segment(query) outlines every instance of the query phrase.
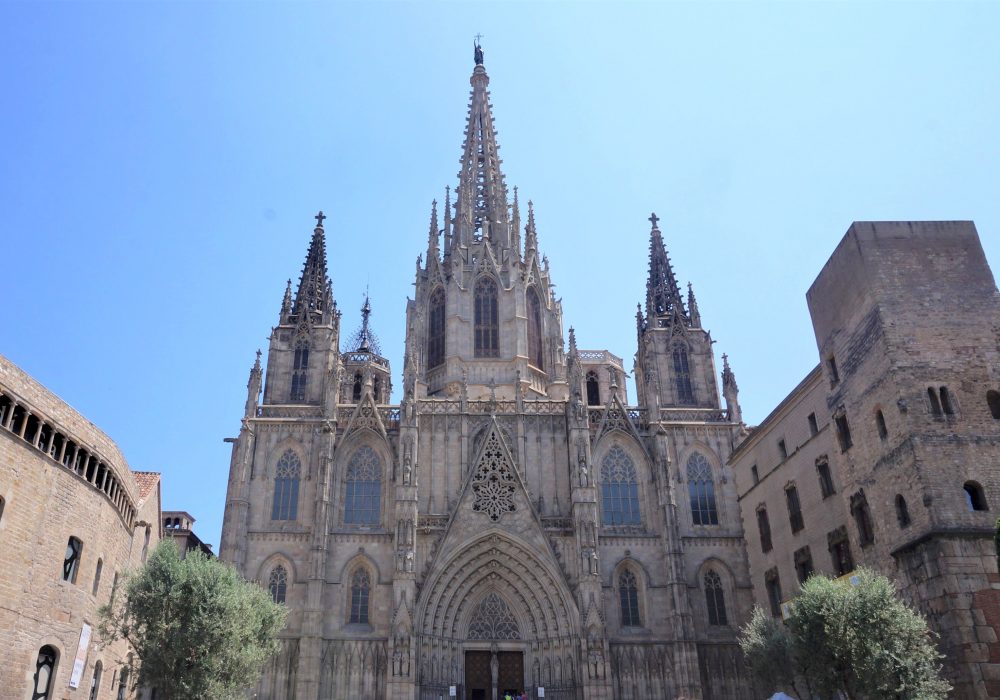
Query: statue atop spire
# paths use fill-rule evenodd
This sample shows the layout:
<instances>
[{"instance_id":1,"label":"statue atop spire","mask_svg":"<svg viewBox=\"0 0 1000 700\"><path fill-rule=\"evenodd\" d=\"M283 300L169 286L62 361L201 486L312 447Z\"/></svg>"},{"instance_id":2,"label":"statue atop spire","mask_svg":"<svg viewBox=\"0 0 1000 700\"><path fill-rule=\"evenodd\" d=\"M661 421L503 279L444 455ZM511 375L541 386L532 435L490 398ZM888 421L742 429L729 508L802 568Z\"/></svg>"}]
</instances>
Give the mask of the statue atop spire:
<instances>
[{"instance_id":1,"label":"statue atop spire","mask_svg":"<svg viewBox=\"0 0 1000 700\"><path fill-rule=\"evenodd\" d=\"M475 37L474 46L474 57L475 65L479 66L483 65L483 52L480 41L483 35L477 33Z\"/></svg>"}]
</instances>

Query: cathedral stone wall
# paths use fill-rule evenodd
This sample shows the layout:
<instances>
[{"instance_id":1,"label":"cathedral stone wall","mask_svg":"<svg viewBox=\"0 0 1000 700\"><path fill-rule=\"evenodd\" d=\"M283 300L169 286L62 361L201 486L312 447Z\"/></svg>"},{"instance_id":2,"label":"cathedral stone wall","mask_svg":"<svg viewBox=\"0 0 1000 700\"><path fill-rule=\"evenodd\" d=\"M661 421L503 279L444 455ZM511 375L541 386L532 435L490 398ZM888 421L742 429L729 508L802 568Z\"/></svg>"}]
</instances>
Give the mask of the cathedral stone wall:
<instances>
[{"instance_id":1,"label":"cathedral stone wall","mask_svg":"<svg viewBox=\"0 0 1000 700\"><path fill-rule=\"evenodd\" d=\"M88 700L98 664L102 669L96 697L105 700L117 697L120 672L129 650L123 641L101 648L97 632L98 608L110 601L118 574L141 564L144 554L156 546L160 533L159 475L131 472L114 443L96 427L6 359L0 356L0 571L0 630L4 630L0 654L0 684L3 697L31 698L40 649L50 647L56 655L49 697ZM76 689L69 686L84 627L92 629ZM71 536L82 544L79 561L69 580L64 580L64 565ZM92 460L82 461L84 446ZM75 448L79 460L70 459Z\"/></svg>"}]
</instances>

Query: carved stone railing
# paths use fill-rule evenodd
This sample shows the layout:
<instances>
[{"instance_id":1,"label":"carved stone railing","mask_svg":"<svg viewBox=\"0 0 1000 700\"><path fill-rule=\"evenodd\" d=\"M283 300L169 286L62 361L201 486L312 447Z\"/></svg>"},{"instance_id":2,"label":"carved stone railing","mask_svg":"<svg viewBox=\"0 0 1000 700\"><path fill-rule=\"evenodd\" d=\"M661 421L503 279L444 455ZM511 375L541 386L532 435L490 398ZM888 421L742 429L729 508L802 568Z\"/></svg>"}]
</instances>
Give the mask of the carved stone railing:
<instances>
[{"instance_id":1,"label":"carved stone railing","mask_svg":"<svg viewBox=\"0 0 1000 700\"><path fill-rule=\"evenodd\" d=\"M640 431L646 431L648 428L648 410L635 407L626 408L624 416L620 415L620 411L616 408L610 409L614 412L609 419L617 425L626 416L635 428ZM588 407L588 421L589 427L592 432L596 432L600 427L604 421L605 415L608 410L606 407Z\"/></svg>"},{"instance_id":2,"label":"carved stone railing","mask_svg":"<svg viewBox=\"0 0 1000 700\"><path fill-rule=\"evenodd\" d=\"M302 405L264 405L257 408L256 415L260 418L302 418L319 417L322 412L321 407L316 405L303 404Z\"/></svg>"},{"instance_id":3,"label":"carved stone railing","mask_svg":"<svg viewBox=\"0 0 1000 700\"><path fill-rule=\"evenodd\" d=\"M579 350L578 352L581 360L585 362L595 362L615 364L623 368L623 359L606 350L595 351L593 350Z\"/></svg>"},{"instance_id":4,"label":"carved stone railing","mask_svg":"<svg viewBox=\"0 0 1000 700\"><path fill-rule=\"evenodd\" d=\"M665 422L727 422L726 411L719 409L691 408L661 408L660 413L659 420Z\"/></svg>"},{"instance_id":5,"label":"carved stone railing","mask_svg":"<svg viewBox=\"0 0 1000 700\"><path fill-rule=\"evenodd\" d=\"M445 515L420 515L418 518L417 528L424 530L442 530L447 527L450 517Z\"/></svg>"},{"instance_id":6,"label":"carved stone railing","mask_svg":"<svg viewBox=\"0 0 1000 700\"><path fill-rule=\"evenodd\" d=\"M573 526L571 518L557 516L541 517L542 524L545 529L570 530Z\"/></svg>"},{"instance_id":7,"label":"carved stone railing","mask_svg":"<svg viewBox=\"0 0 1000 700\"><path fill-rule=\"evenodd\" d=\"M383 406L379 408L380 416L386 429L391 430L398 429L400 424L400 408L397 406Z\"/></svg>"},{"instance_id":8,"label":"carved stone railing","mask_svg":"<svg viewBox=\"0 0 1000 700\"><path fill-rule=\"evenodd\" d=\"M350 364L363 364L369 362L388 369L389 367L389 361L382 357L373 353L357 352L343 353L344 362Z\"/></svg>"}]
</instances>

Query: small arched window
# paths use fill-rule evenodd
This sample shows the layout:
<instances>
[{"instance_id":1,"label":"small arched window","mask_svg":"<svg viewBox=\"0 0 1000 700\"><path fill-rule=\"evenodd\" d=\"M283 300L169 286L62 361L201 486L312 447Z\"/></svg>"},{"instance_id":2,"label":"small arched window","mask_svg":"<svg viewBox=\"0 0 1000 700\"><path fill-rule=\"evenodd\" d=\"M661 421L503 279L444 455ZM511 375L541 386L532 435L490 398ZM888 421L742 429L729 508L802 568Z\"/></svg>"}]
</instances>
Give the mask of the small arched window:
<instances>
[{"instance_id":1,"label":"small arched window","mask_svg":"<svg viewBox=\"0 0 1000 700\"><path fill-rule=\"evenodd\" d=\"M690 373L687 347L679 343L674 347L673 354L674 378L678 403L690 405L695 403Z\"/></svg>"},{"instance_id":2,"label":"small arched window","mask_svg":"<svg viewBox=\"0 0 1000 700\"><path fill-rule=\"evenodd\" d=\"M936 416L940 416L942 413L941 405L936 390L932 387L928 387L927 392L931 408L932 415Z\"/></svg>"},{"instance_id":3,"label":"small arched window","mask_svg":"<svg viewBox=\"0 0 1000 700\"><path fill-rule=\"evenodd\" d=\"M706 458L701 453L693 453L687 463L687 475L693 524L698 525L718 525L718 516L711 468Z\"/></svg>"},{"instance_id":4,"label":"small arched window","mask_svg":"<svg viewBox=\"0 0 1000 700\"><path fill-rule=\"evenodd\" d=\"M131 661L131 653L126 664L122 669L119 675L119 682L117 694L117 700L126 700L128 692L128 684L130 675Z\"/></svg>"},{"instance_id":5,"label":"small arched window","mask_svg":"<svg viewBox=\"0 0 1000 700\"><path fill-rule=\"evenodd\" d=\"M2 522L3 514L4 512L5 500L1 495L0 498L0 522Z\"/></svg>"},{"instance_id":6,"label":"small arched window","mask_svg":"<svg viewBox=\"0 0 1000 700\"><path fill-rule=\"evenodd\" d=\"M103 568L103 560L99 558L96 566L92 589L92 595L96 596L98 592Z\"/></svg>"},{"instance_id":7,"label":"small arched window","mask_svg":"<svg viewBox=\"0 0 1000 700\"><path fill-rule=\"evenodd\" d=\"M641 524L641 517L636 469L633 461L626 451L618 445L613 445L603 459L601 467L602 511L604 526L636 526Z\"/></svg>"},{"instance_id":8,"label":"small arched window","mask_svg":"<svg viewBox=\"0 0 1000 700\"><path fill-rule=\"evenodd\" d=\"M970 511L986 511L989 509L983 488L978 482L970 481L965 483L963 488L965 492L967 505Z\"/></svg>"},{"instance_id":9,"label":"small arched window","mask_svg":"<svg viewBox=\"0 0 1000 700\"><path fill-rule=\"evenodd\" d=\"M630 569L624 569L619 576L619 590L622 625L628 627L641 627L638 599L638 588L636 576Z\"/></svg>"},{"instance_id":10,"label":"small arched window","mask_svg":"<svg viewBox=\"0 0 1000 700\"><path fill-rule=\"evenodd\" d=\"M905 499L901 494L897 494L895 498L895 504L897 519L900 528L905 528L911 523L911 519L908 510L907 504Z\"/></svg>"},{"instance_id":11,"label":"small arched window","mask_svg":"<svg viewBox=\"0 0 1000 700\"><path fill-rule=\"evenodd\" d=\"M528 329L527 328L528 348L528 356L529 362L539 369L544 369L543 364L542 335L541 302L534 288L529 288L526 296Z\"/></svg>"},{"instance_id":12,"label":"small arched window","mask_svg":"<svg viewBox=\"0 0 1000 700\"><path fill-rule=\"evenodd\" d=\"M68 541L67 547L64 559L62 580L75 584L82 554L82 543L77 537L70 537Z\"/></svg>"},{"instance_id":13,"label":"small arched window","mask_svg":"<svg viewBox=\"0 0 1000 700\"><path fill-rule=\"evenodd\" d=\"M704 580L704 584L709 623L711 625L720 626L724 626L728 624L722 582L720 576L714 571L710 571L705 574Z\"/></svg>"},{"instance_id":14,"label":"small arched window","mask_svg":"<svg viewBox=\"0 0 1000 700\"><path fill-rule=\"evenodd\" d=\"M993 390L989 390L986 395L987 403L991 414L994 419L1000 420L1000 392Z\"/></svg>"},{"instance_id":15,"label":"small arched window","mask_svg":"<svg viewBox=\"0 0 1000 700\"><path fill-rule=\"evenodd\" d=\"M353 389L352 396L352 400L356 402L360 401L362 393L363 382L363 378L361 373L356 373L354 377Z\"/></svg>"},{"instance_id":16,"label":"small arched window","mask_svg":"<svg viewBox=\"0 0 1000 700\"><path fill-rule=\"evenodd\" d=\"M144 538L143 548L141 552L141 560L143 563L147 560L150 541L151 533L151 526L147 525L145 529Z\"/></svg>"},{"instance_id":17,"label":"small arched window","mask_svg":"<svg viewBox=\"0 0 1000 700\"><path fill-rule=\"evenodd\" d=\"M286 598L287 580L287 571L284 566L278 564L271 572L269 578L268 588L272 598L275 603L285 603Z\"/></svg>"},{"instance_id":18,"label":"small arched window","mask_svg":"<svg viewBox=\"0 0 1000 700\"><path fill-rule=\"evenodd\" d=\"M380 396L381 390L381 378L376 375L373 379L373 393L374 399L376 403L382 403Z\"/></svg>"},{"instance_id":19,"label":"small arched window","mask_svg":"<svg viewBox=\"0 0 1000 700\"><path fill-rule=\"evenodd\" d=\"M597 373L591 369L586 375L587 404L590 406L597 406L601 405L600 394L600 388Z\"/></svg>"},{"instance_id":20,"label":"small arched window","mask_svg":"<svg viewBox=\"0 0 1000 700\"><path fill-rule=\"evenodd\" d=\"M955 411L949 390L946 386L941 386L939 389L941 406L942 410L945 415L954 415Z\"/></svg>"},{"instance_id":21,"label":"small arched window","mask_svg":"<svg viewBox=\"0 0 1000 700\"><path fill-rule=\"evenodd\" d=\"M346 485L344 523L348 525L371 526L380 523L380 501L382 462L377 452L368 445L359 448L351 457L348 463L345 477Z\"/></svg>"},{"instance_id":22,"label":"small arched window","mask_svg":"<svg viewBox=\"0 0 1000 700\"><path fill-rule=\"evenodd\" d=\"M299 458L290 448L283 453L276 466L274 484L274 495L272 509L272 520L297 520L297 506L301 466Z\"/></svg>"},{"instance_id":23,"label":"small arched window","mask_svg":"<svg viewBox=\"0 0 1000 700\"><path fill-rule=\"evenodd\" d=\"M878 434L880 439L885 440L888 436L888 432L886 423L883 412L879 408L875 414L875 420Z\"/></svg>"},{"instance_id":24,"label":"small arched window","mask_svg":"<svg viewBox=\"0 0 1000 700\"><path fill-rule=\"evenodd\" d=\"M52 696L53 676L58 654L54 647L47 645L40 648L36 661L36 668L33 680L33 693L30 700L49 700Z\"/></svg>"},{"instance_id":25,"label":"small arched window","mask_svg":"<svg viewBox=\"0 0 1000 700\"><path fill-rule=\"evenodd\" d=\"M100 689L101 678L103 669L103 664L99 659L95 664L92 679L89 700L97 700Z\"/></svg>"},{"instance_id":26,"label":"small arched window","mask_svg":"<svg viewBox=\"0 0 1000 700\"><path fill-rule=\"evenodd\" d=\"M351 605L349 622L352 624L369 624L369 606L371 583L370 575L365 568L360 568L354 572L351 581Z\"/></svg>"},{"instance_id":27,"label":"small arched window","mask_svg":"<svg viewBox=\"0 0 1000 700\"><path fill-rule=\"evenodd\" d=\"M445 352L445 294L442 288L438 287L431 294L429 299L428 350L428 359L427 364L428 368L436 367L444 362Z\"/></svg>"},{"instance_id":28,"label":"small arched window","mask_svg":"<svg viewBox=\"0 0 1000 700\"><path fill-rule=\"evenodd\" d=\"M499 349L498 289L496 284L492 278L484 276L477 281L474 292L474 352L476 357L499 357Z\"/></svg>"}]
</instances>

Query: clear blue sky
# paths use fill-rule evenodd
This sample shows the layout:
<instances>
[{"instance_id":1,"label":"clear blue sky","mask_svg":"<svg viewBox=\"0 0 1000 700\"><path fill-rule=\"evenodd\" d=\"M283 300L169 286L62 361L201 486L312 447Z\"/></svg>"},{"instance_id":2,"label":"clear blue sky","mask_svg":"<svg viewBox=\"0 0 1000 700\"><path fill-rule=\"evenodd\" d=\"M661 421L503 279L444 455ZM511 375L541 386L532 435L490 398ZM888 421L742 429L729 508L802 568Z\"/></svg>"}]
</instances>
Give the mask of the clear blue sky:
<instances>
[{"instance_id":1,"label":"clear blue sky","mask_svg":"<svg viewBox=\"0 0 1000 700\"><path fill-rule=\"evenodd\" d=\"M298 276L317 209L326 211L331 273L347 336L356 328L365 285L372 287L375 326L400 382L404 301L412 289L415 257L425 249L430 202L456 181L475 32L482 32L507 181L535 202L541 247L548 255L566 317L584 348L608 348L631 363L635 348L634 306L644 295L650 211L657 211L679 279L694 282L704 321L737 373L746 419L758 423L818 360L803 294L853 219L974 219L992 264L1000 264L1000 41L1000 3L677 4L153 3L0 3L0 207L3 317L0 350L112 436L135 468L163 472L164 508L191 511L203 539L218 544L230 455L222 439L238 432L248 370L276 320L286 277Z\"/></svg>"}]
</instances>

